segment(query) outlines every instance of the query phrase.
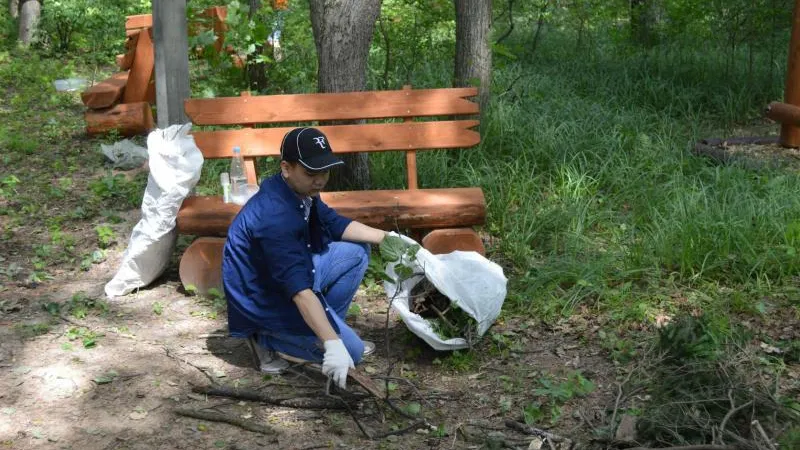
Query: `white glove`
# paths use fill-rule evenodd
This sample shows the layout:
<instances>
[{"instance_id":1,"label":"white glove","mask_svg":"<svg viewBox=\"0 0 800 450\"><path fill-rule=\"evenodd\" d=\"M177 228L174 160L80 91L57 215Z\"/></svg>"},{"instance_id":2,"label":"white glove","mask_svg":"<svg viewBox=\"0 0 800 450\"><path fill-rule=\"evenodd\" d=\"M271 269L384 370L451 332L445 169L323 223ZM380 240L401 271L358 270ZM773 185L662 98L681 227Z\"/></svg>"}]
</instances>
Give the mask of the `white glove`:
<instances>
[{"instance_id":1,"label":"white glove","mask_svg":"<svg viewBox=\"0 0 800 450\"><path fill-rule=\"evenodd\" d=\"M325 351L323 360L322 371L323 374L332 378L333 380L340 388L345 389L348 370L350 368L354 368L354 363L341 338L335 340L328 340L324 342Z\"/></svg>"}]
</instances>

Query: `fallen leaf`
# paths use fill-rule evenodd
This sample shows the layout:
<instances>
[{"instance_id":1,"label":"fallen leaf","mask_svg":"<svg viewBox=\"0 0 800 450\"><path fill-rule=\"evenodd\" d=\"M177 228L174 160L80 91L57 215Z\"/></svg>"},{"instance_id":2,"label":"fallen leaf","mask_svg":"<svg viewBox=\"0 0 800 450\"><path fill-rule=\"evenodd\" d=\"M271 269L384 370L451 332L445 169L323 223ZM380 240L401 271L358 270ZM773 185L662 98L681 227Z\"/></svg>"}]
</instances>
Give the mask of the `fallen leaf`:
<instances>
[{"instance_id":1,"label":"fallen leaf","mask_svg":"<svg viewBox=\"0 0 800 450\"><path fill-rule=\"evenodd\" d=\"M528 446L528 450L539 450L541 449L543 445L543 441L541 438L534 436Z\"/></svg>"},{"instance_id":2,"label":"fallen leaf","mask_svg":"<svg viewBox=\"0 0 800 450\"><path fill-rule=\"evenodd\" d=\"M365 368L365 372L369 374L374 374L378 371L377 370L374 366L366 366Z\"/></svg>"}]
</instances>

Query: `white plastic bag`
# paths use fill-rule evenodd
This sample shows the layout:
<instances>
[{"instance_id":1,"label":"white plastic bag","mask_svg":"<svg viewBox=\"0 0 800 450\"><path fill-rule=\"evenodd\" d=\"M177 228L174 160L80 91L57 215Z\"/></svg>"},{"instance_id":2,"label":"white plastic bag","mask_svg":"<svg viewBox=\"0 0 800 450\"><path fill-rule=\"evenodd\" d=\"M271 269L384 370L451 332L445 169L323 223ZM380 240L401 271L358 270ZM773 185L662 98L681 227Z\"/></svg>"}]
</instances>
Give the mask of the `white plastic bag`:
<instances>
[{"instance_id":1,"label":"white plastic bag","mask_svg":"<svg viewBox=\"0 0 800 450\"><path fill-rule=\"evenodd\" d=\"M429 321L418 314L411 311L412 297L412 289L426 277L436 289L477 321L477 332L481 336L486 332L499 315L506 295L507 281L500 266L473 251L457 251L442 255L434 255L424 248L420 248L413 261L403 263L411 266L415 273L424 273L424 277L417 275L398 284L399 278L394 269L400 262L389 263L386 272L395 282L385 282L384 287L387 295L392 301L392 306L412 332L424 340L435 350L455 350L469 347L466 339L459 337L445 340L434 331ZM409 244L417 244L413 240L405 236L400 237Z\"/></svg>"},{"instance_id":2,"label":"white plastic bag","mask_svg":"<svg viewBox=\"0 0 800 450\"><path fill-rule=\"evenodd\" d=\"M150 172L142 203L142 217L132 231L128 246L123 256L122 262L115 276L105 286L105 292L110 297L125 295L138 288L148 285L164 272L169 261L177 235L175 224L178 211L183 201L190 193L199 179L204 159L192 136L188 134L191 129L191 123L180 125L172 125L165 129L157 129L150 133L147 140Z\"/></svg>"}]
</instances>

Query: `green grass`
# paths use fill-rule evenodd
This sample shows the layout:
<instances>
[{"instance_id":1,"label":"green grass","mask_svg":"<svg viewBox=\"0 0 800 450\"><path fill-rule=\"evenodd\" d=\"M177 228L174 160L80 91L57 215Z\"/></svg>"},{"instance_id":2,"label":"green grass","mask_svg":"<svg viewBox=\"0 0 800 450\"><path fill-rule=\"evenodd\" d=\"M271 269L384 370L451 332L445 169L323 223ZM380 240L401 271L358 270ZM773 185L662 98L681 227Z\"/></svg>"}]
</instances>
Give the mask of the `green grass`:
<instances>
[{"instance_id":1,"label":"green grass","mask_svg":"<svg viewBox=\"0 0 800 450\"><path fill-rule=\"evenodd\" d=\"M639 56L596 55L558 59L559 51L552 49L533 62L517 64L494 72L496 86L493 106L484 114L482 143L477 149L426 153L420 156L420 185L427 187L473 185L484 188L489 206L487 229L501 240L492 255L512 267L513 305L530 312L566 315L582 304L641 320L663 305L665 296L673 290L697 291L700 306L719 310L727 301L719 288L748 286L753 299L765 290L783 286L797 274L800 263L797 252L800 239L800 183L796 174L768 170L754 171L735 166L719 167L689 153L690 146L701 137L728 137L737 121L746 124L781 87L770 84L755 85L734 76L714 80L715 66L697 52L672 50L658 63L643 64ZM402 186L402 160L398 157L381 155L371 159L378 187ZM756 80L768 80L765 74L757 74Z\"/></svg>"}]
</instances>

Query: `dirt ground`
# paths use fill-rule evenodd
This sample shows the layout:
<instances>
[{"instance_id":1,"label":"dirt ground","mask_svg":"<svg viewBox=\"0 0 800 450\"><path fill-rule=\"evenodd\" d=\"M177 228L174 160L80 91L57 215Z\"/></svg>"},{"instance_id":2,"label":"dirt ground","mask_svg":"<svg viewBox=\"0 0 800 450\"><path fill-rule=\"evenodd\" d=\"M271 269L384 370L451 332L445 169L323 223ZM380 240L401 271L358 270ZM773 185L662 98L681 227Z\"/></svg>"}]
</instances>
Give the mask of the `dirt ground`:
<instances>
[{"instance_id":1,"label":"dirt ground","mask_svg":"<svg viewBox=\"0 0 800 450\"><path fill-rule=\"evenodd\" d=\"M123 242L111 249L106 260L87 271L53 270L54 279L35 284L11 278L0 289L0 449L46 448L86 450L176 448L207 449L416 448L480 448L481 443L466 442L460 428L478 423L482 434L524 438L503 426L504 419L521 419L521 409L532 401L534 381L543 374L558 374L578 370L597 387L588 396L568 402L553 432L579 436L587 434L590 422L603 416L616 395L613 365L589 342L599 327L579 317L548 328L534 320L499 320L479 346L462 360L433 350L410 333L393 313L385 330L387 298L379 293L360 291L356 301L362 309L349 320L364 338L376 341L379 350L358 369L379 382L392 366L391 396L398 407L425 417L428 423L398 435L372 440L366 438L349 412L290 408L192 393L192 387L216 384L281 397L325 397L324 382L300 367L280 376L268 377L256 372L244 341L227 337L225 314L218 303L184 293L177 275L178 248L166 273L149 287L122 298L106 300L102 288L116 270L138 213L132 211L115 228ZM351 399L352 413L372 436L397 430L417 422L391 411L384 402ZM274 428L275 434L265 435L232 425L178 416L175 408L190 408L217 412ZM78 302L87 307L86 315L66 309ZM363 394L351 381L348 391Z\"/></svg>"}]
</instances>

